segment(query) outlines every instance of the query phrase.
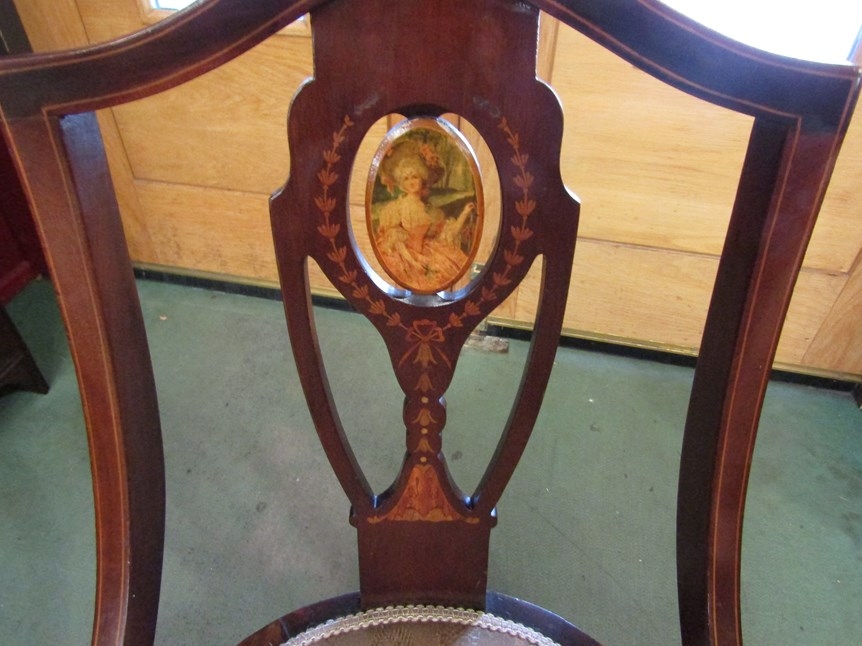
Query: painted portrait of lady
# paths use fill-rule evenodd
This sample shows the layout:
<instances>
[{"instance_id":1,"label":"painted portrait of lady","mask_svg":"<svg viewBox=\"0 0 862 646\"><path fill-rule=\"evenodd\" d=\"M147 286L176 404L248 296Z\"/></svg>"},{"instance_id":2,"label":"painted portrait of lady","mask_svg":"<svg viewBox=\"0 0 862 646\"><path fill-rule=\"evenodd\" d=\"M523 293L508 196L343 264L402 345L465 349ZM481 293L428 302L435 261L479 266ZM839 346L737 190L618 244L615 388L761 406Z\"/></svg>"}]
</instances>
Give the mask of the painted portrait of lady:
<instances>
[{"instance_id":1,"label":"painted portrait of lady","mask_svg":"<svg viewBox=\"0 0 862 646\"><path fill-rule=\"evenodd\" d=\"M397 285L418 294L427 294L458 289L468 282L466 276L481 237L483 217L482 189L477 164L469 146L455 129L442 119L411 119L395 127L380 146L371 170L367 187L366 214L369 234L376 257L387 274Z\"/></svg>"}]
</instances>

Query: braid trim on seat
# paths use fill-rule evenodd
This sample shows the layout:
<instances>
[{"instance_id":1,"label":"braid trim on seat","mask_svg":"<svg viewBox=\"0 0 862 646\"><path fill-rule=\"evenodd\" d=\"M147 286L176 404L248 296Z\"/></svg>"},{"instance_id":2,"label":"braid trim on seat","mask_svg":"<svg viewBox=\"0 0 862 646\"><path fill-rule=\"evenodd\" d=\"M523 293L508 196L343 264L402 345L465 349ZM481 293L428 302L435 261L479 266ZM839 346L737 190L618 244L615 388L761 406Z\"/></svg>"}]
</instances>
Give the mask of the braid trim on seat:
<instances>
[{"instance_id":1,"label":"braid trim on seat","mask_svg":"<svg viewBox=\"0 0 862 646\"><path fill-rule=\"evenodd\" d=\"M282 646L309 646L321 643L333 638L374 628L415 624L445 624L476 630L480 633L493 633L484 639L473 634L466 643L474 644L495 643L487 640L496 636L509 636L514 640L506 640L508 644L527 644L531 646L560 646L558 643L523 625L485 612L437 606L407 605L374 609L328 621L318 626L309 629L285 642Z\"/></svg>"}]
</instances>

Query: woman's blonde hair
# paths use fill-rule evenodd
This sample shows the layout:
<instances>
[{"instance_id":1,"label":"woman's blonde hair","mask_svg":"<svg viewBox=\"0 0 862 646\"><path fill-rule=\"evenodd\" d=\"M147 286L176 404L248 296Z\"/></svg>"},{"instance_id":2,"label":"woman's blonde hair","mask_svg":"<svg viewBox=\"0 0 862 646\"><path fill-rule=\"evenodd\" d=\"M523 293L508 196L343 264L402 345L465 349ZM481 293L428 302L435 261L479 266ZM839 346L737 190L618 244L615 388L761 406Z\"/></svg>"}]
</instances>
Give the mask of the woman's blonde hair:
<instances>
[{"instance_id":1,"label":"woman's blonde hair","mask_svg":"<svg viewBox=\"0 0 862 646\"><path fill-rule=\"evenodd\" d=\"M443 177L445 170L431 146L419 143L413 139L406 139L393 146L386 154L380 166L380 179L390 192L394 192L395 186L400 186L408 171L413 171L423 179L426 189L430 188ZM429 158L433 161L434 165L429 165Z\"/></svg>"},{"instance_id":2,"label":"woman's blonde hair","mask_svg":"<svg viewBox=\"0 0 862 646\"><path fill-rule=\"evenodd\" d=\"M416 155L406 156L400 159L392 171L392 175L398 184L401 184L405 177L412 172L423 179L426 183L429 178L429 168L417 153Z\"/></svg>"}]
</instances>

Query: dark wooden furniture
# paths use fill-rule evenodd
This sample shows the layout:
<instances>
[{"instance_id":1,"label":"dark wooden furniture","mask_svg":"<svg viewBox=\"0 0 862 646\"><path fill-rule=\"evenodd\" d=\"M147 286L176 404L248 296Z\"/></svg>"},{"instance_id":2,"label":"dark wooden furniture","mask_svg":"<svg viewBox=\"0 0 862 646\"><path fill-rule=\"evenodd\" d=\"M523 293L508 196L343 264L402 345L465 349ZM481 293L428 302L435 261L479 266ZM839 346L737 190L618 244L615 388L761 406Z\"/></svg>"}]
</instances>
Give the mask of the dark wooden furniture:
<instances>
[{"instance_id":1,"label":"dark wooden furniture","mask_svg":"<svg viewBox=\"0 0 862 646\"><path fill-rule=\"evenodd\" d=\"M6 389L19 388L42 393L47 392L48 387L29 350L5 310L4 305L28 283L41 274L46 273L40 245L36 236L26 199L7 148L0 144L0 220L0 393Z\"/></svg>"},{"instance_id":2,"label":"dark wooden furniture","mask_svg":"<svg viewBox=\"0 0 862 646\"><path fill-rule=\"evenodd\" d=\"M3 306L29 282L45 272L41 250L34 230L25 196L6 146L0 145L0 216L0 391L16 388L43 393L48 391L48 386L26 345Z\"/></svg>"},{"instance_id":3,"label":"dark wooden furniture","mask_svg":"<svg viewBox=\"0 0 862 646\"><path fill-rule=\"evenodd\" d=\"M85 50L6 61L0 65L0 100L5 134L30 194L68 327L90 433L97 508L98 567L94 643L151 643L155 629L163 532L162 458L158 415L144 332L118 214L92 110L134 99L177 85L229 60L309 10L315 35L315 80L297 96L288 122L292 159L289 182L272 201L273 224L290 332L303 384L325 450L351 503L359 542L361 591L287 615L253 635L246 643L271 643L331 616L397 602L448 604L491 610L530 626L546 628L562 643L593 643L575 627L514 599L485 592L487 542L496 503L528 439L553 357L566 292L578 211L559 179L560 115L552 94L533 78L538 9L547 11L651 74L686 92L755 117L699 356L685 431L678 500L678 578L681 628L684 644L740 644L739 560L745 490L760 408L783 319L808 239L859 90L859 71L855 66L814 64L775 57L724 39L653 1L537 0L532 4L510 0L371 0L355 1L211 0L139 34ZM433 115L445 111L460 113L476 125L493 153L500 174L503 226L487 268L467 290L446 300L435 296L397 298L369 278L346 231L344 176L367 125L386 114ZM451 485L439 449L445 412L440 399L457 364L458 350L472 327L512 288L538 253L545 261L543 296L524 381L501 443L477 491L464 494ZM341 291L381 332L403 391L407 452L402 473L388 492L372 492L358 469L332 405L314 337L304 268L308 257L316 259ZM408 544L434 550L434 567L420 559L414 571L397 556Z\"/></svg>"},{"instance_id":4,"label":"dark wooden furniture","mask_svg":"<svg viewBox=\"0 0 862 646\"><path fill-rule=\"evenodd\" d=\"M40 275L47 275L47 270L37 235L32 222L24 191L19 182L13 162L5 145L0 142L0 200L0 303L7 303L32 280Z\"/></svg>"},{"instance_id":5,"label":"dark wooden furniture","mask_svg":"<svg viewBox=\"0 0 862 646\"><path fill-rule=\"evenodd\" d=\"M24 191L21 185L8 149L5 145L0 145L0 303L6 303L31 280L40 275L47 275L47 269L34 225L31 218ZM29 44L12 0L0 0L0 56L31 52Z\"/></svg>"},{"instance_id":6,"label":"dark wooden furniture","mask_svg":"<svg viewBox=\"0 0 862 646\"><path fill-rule=\"evenodd\" d=\"M49 389L30 352L3 306L31 280L47 272L45 263L24 193L8 149L5 145L0 145L0 391L17 388L43 393ZM0 0L0 56L31 51L22 25L11 0Z\"/></svg>"},{"instance_id":7,"label":"dark wooden furniture","mask_svg":"<svg viewBox=\"0 0 862 646\"><path fill-rule=\"evenodd\" d=\"M7 390L17 389L28 390L40 393L48 392L48 385L38 368L30 352L13 323L2 304L0 304L0 395Z\"/></svg>"}]
</instances>

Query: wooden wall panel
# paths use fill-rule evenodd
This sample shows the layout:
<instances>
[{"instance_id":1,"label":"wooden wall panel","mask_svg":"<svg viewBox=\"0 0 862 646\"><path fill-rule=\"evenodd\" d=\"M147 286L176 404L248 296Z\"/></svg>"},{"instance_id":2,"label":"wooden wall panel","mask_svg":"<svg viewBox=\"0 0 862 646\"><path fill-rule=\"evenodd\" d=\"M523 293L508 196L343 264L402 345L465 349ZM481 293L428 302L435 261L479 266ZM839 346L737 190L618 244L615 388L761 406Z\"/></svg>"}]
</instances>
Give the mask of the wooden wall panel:
<instances>
[{"instance_id":1,"label":"wooden wall panel","mask_svg":"<svg viewBox=\"0 0 862 646\"><path fill-rule=\"evenodd\" d=\"M28 38L34 51L47 51L65 49L85 45L90 42L75 0L14 0L18 13L27 32Z\"/></svg>"},{"instance_id":2,"label":"wooden wall panel","mask_svg":"<svg viewBox=\"0 0 862 646\"><path fill-rule=\"evenodd\" d=\"M299 86L311 73L310 39L275 36L229 63L180 87L114 109L133 172L140 179L269 194L285 182L289 160L286 130L286 109Z\"/></svg>"},{"instance_id":3,"label":"wooden wall panel","mask_svg":"<svg viewBox=\"0 0 862 646\"><path fill-rule=\"evenodd\" d=\"M268 195L144 181L138 180L136 184L141 205L147 215L149 234L156 252L153 257L137 258L141 262L224 276L237 276L276 285L277 277L268 211Z\"/></svg>"},{"instance_id":4,"label":"wooden wall panel","mask_svg":"<svg viewBox=\"0 0 862 646\"><path fill-rule=\"evenodd\" d=\"M85 24L87 33L91 43L102 42L128 34L145 26L138 0L76 0L81 19Z\"/></svg>"},{"instance_id":5,"label":"wooden wall panel","mask_svg":"<svg viewBox=\"0 0 862 646\"><path fill-rule=\"evenodd\" d=\"M822 369L828 372L841 372L857 376L862 374L862 252L843 289L807 350L798 363L803 365Z\"/></svg>"},{"instance_id":6,"label":"wooden wall panel","mask_svg":"<svg viewBox=\"0 0 862 646\"><path fill-rule=\"evenodd\" d=\"M569 333L590 338L600 338L648 347L671 348L676 351L691 352L699 343L708 303L709 288L717 266L715 259L707 256L669 252L583 239L578 242L564 326ZM532 272L520 289L514 318L519 321L534 320L539 275Z\"/></svg>"},{"instance_id":7,"label":"wooden wall panel","mask_svg":"<svg viewBox=\"0 0 862 646\"><path fill-rule=\"evenodd\" d=\"M700 342L712 285L717 268L717 259L709 256L689 254L581 239L578 244L564 326L569 335L604 340L642 347L662 349L685 354L695 354ZM830 312L830 305L842 291L845 281L844 275L830 275L815 271L804 271L800 277L778 352L777 361L785 366L806 364L805 356L813 336ZM534 321L540 274L532 272L519 291L514 310L495 312L492 318L496 323L523 325L524 321Z\"/></svg>"},{"instance_id":8,"label":"wooden wall panel","mask_svg":"<svg viewBox=\"0 0 862 646\"><path fill-rule=\"evenodd\" d=\"M582 200L582 237L653 247L709 254L720 253L752 120L684 94L653 79L571 29L561 26L557 37L558 45L551 82L563 102L566 116L563 153L561 162L564 181Z\"/></svg>"},{"instance_id":9,"label":"wooden wall panel","mask_svg":"<svg viewBox=\"0 0 862 646\"><path fill-rule=\"evenodd\" d=\"M785 366L806 365L804 358L817 332L821 327L831 311L833 304L844 288L848 277L840 272L834 274L817 270L803 269L799 276L778 347L776 361ZM815 364L808 364L812 372L817 372ZM862 363L856 371L862 375Z\"/></svg>"},{"instance_id":10,"label":"wooden wall panel","mask_svg":"<svg viewBox=\"0 0 862 646\"><path fill-rule=\"evenodd\" d=\"M103 139L123 223L124 230L131 258L135 259L154 256L156 251L149 232L148 215L141 205L138 196L134 175L127 156L125 141L116 123L114 110L98 111L97 116Z\"/></svg>"},{"instance_id":11,"label":"wooden wall panel","mask_svg":"<svg viewBox=\"0 0 862 646\"><path fill-rule=\"evenodd\" d=\"M862 247L862 100L857 106L834 171L805 260L805 266L829 271L850 272Z\"/></svg>"},{"instance_id":12,"label":"wooden wall panel","mask_svg":"<svg viewBox=\"0 0 862 646\"><path fill-rule=\"evenodd\" d=\"M587 205L582 234L591 238L711 254L719 254L752 119L692 98L646 75L569 28L560 27L552 82L566 108L567 120L562 168L565 180ZM862 118L853 123L840 158L805 263L808 268L848 272L862 244L862 226L858 190L862 174Z\"/></svg>"},{"instance_id":13,"label":"wooden wall panel","mask_svg":"<svg viewBox=\"0 0 862 646\"><path fill-rule=\"evenodd\" d=\"M696 351L752 119L716 107L665 86L572 31L543 16L537 74L551 83L565 105L566 121L561 165L565 181L583 202L581 233L565 327L574 334L685 352ZM174 271L221 276L226 279L275 285L276 279L266 199L286 178L289 160L284 121L291 96L311 71L310 40L304 29L288 29L223 67L183 87L99 115L133 261ZM835 171L795 295L779 350L779 361L798 370L862 375L862 194L862 111L859 107ZM101 41L137 30L152 21L136 0L16 0L29 37L37 49L55 49ZM478 134L465 122L462 127L489 179L486 184L486 236L478 261L490 253L498 226L499 188L493 163ZM350 196L353 225L364 231L365 169L387 126L381 122L370 131L351 180ZM525 284L493 316L525 328L533 321L539 269L534 267ZM315 292L332 295L334 290L313 262L309 271ZM367 258L374 259L366 240L361 246Z\"/></svg>"}]
</instances>

